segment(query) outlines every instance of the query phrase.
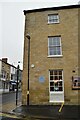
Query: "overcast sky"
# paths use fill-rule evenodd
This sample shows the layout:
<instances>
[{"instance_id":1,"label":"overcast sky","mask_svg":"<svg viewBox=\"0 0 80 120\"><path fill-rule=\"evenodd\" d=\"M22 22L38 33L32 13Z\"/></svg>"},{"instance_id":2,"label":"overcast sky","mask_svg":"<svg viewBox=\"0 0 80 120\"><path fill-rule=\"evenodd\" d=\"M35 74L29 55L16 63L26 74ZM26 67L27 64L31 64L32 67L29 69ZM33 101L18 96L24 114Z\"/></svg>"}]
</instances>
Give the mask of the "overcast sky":
<instances>
[{"instance_id":1,"label":"overcast sky","mask_svg":"<svg viewBox=\"0 0 80 120\"><path fill-rule=\"evenodd\" d=\"M45 0L45 2L42 1L44 0L0 0L0 59L2 59L2 57L6 57L10 60L7 61L11 64L14 64L16 67L18 63L18 61L21 61L21 67L22 69L23 55L24 39L24 24L25 20L24 19L24 15L23 10L33 9L47 7L61 6L66 5L78 4L79 0Z\"/></svg>"}]
</instances>

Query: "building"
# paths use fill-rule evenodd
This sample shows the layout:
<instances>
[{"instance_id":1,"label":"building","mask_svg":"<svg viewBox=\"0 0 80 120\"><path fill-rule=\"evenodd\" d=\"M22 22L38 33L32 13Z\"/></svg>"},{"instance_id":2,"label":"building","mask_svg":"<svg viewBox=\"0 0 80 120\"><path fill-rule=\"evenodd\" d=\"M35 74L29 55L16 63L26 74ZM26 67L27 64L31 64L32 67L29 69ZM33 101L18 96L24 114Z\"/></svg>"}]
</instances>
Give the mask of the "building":
<instances>
[{"instance_id":1,"label":"building","mask_svg":"<svg viewBox=\"0 0 80 120\"><path fill-rule=\"evenodd\" d=\"M10 74L10 65L7 64L7 58L2 58L4 59L0 60L1 63L0 70L1 68L0 73L1 71L0 78L0 86L1 84L0 88L0 92L9 92L9 88Z\"/></svg>"},{"instance_id":2,"label":"building","mask_svg":"<svg viewBox=\"0 0 80 120\"><path fill-rule=\"evenodd\" d=\"M80 104L79 102L80 82L80 69L79 56L80 58L79 51L79 43L80 37L79 33L80 11L80 5L72 5L68 6L64 6L48 8L35 9L31 10L24 10L25 20L24 44L24 51L23 70L22 91L22 102L24 105L27 104L27 99L29 94L29 103L35 105L35 104L39 105L46 104L53 104L58 103L65 102L65 104L75 105ZM28 63L29 43L28 44L29 40L30 39L30 71L28 71ZM27 38L27 36L29 32L31 38ZM28 73L29 72L29 83L28 80ZM29 84L29 91L28 88L28 82Z\"/></svg>"},{"instance_id":3,"label":"building","mask_svg":"<svg viewBox=\"0 0 80 120\"><path fill-rule=\"evenodd\" d=\"M0 90L1 94L3 92L15 91L16 89L17 84L16 86L17 83L17 67L15 67L15 66L8 63L8 59L7 58L3 58L1 59L0 60ZM18 84L19 89L21 89L22 75L22 70L19 69L19 75L18 79L19 77Z\"/></svg>"}]
</instances>

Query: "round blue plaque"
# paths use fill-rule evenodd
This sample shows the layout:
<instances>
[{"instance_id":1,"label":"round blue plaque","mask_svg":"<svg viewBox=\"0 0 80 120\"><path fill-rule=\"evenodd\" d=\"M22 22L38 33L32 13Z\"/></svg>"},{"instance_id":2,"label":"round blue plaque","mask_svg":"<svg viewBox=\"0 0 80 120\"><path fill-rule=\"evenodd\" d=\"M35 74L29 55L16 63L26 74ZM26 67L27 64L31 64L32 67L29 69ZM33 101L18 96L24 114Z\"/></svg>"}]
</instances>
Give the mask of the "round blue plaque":
<instances>
[{"instance_id":1,"label":"round blue plaque","mask_svg":"<svg viewBox=\"0 0 80 120\"><path fill-rule=\"evenodd\" d=\"M39 82L42 83L46 80L45 79L44 76L40 76L39 78Z\"/></svg>"}]
</instances>

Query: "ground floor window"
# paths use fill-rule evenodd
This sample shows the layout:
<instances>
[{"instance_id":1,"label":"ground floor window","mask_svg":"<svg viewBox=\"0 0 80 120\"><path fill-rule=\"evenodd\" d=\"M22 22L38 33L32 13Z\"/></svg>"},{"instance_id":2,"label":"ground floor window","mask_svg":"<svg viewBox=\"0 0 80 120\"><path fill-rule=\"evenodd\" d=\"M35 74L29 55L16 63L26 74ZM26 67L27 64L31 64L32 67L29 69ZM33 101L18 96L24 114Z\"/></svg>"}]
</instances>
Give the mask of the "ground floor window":
<instances>
[{"instance_id":1,"label":"ground floor window","mask_svg":"<svg viewBox=\"0 0 80 120\"><path fill-rule=\"evenodd\" d=\"M5 82L2 82L3 89L5 89Z\"/></svg>"},{"instance_id":2,"label":"ground floor window","mask_svg":"<svg viewBox=\"0 0 80 120\"><path fill-rule=\"evenodd\" d=\"M2 81L0 81L0 89L2 89Z\"/></svg>"},{"instance_id":3,"label":"ground floor window","mask_svg":"<svg viewBox=\"0 0 80 120\"><path fill-rule=\"evenodd\" d=\"M5 88L8 89L9 84L7 83L6 82Z\"/></svg>"},{"instance_id":4,"label":"ground floor window","mask_svg":"<svg viewBox=\"0 0 80 120\"><path fill-rule=\"evenodd\" d=\"M63 90L63 70L49 70L49 77L50 81L49 79L50 83L50 92L62 92Z\"/></svg>"}]
</instances>

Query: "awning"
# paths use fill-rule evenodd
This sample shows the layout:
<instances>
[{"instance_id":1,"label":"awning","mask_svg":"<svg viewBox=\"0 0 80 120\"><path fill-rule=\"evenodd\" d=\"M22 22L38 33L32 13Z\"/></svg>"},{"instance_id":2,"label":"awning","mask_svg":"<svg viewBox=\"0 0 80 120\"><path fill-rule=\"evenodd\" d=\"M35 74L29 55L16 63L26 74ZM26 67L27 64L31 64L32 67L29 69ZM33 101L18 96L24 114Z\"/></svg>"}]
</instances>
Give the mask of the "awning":
<instances>
[{"instance_id":1,"label":"awning","mask_svg":"<svg viewBox=\"0 0 80 120\"><path fill-rule=\"evenodd\" d=\"M14 82L10 83L13 85L16 85L16 83Z\"/></svg>"}]
</instances>

